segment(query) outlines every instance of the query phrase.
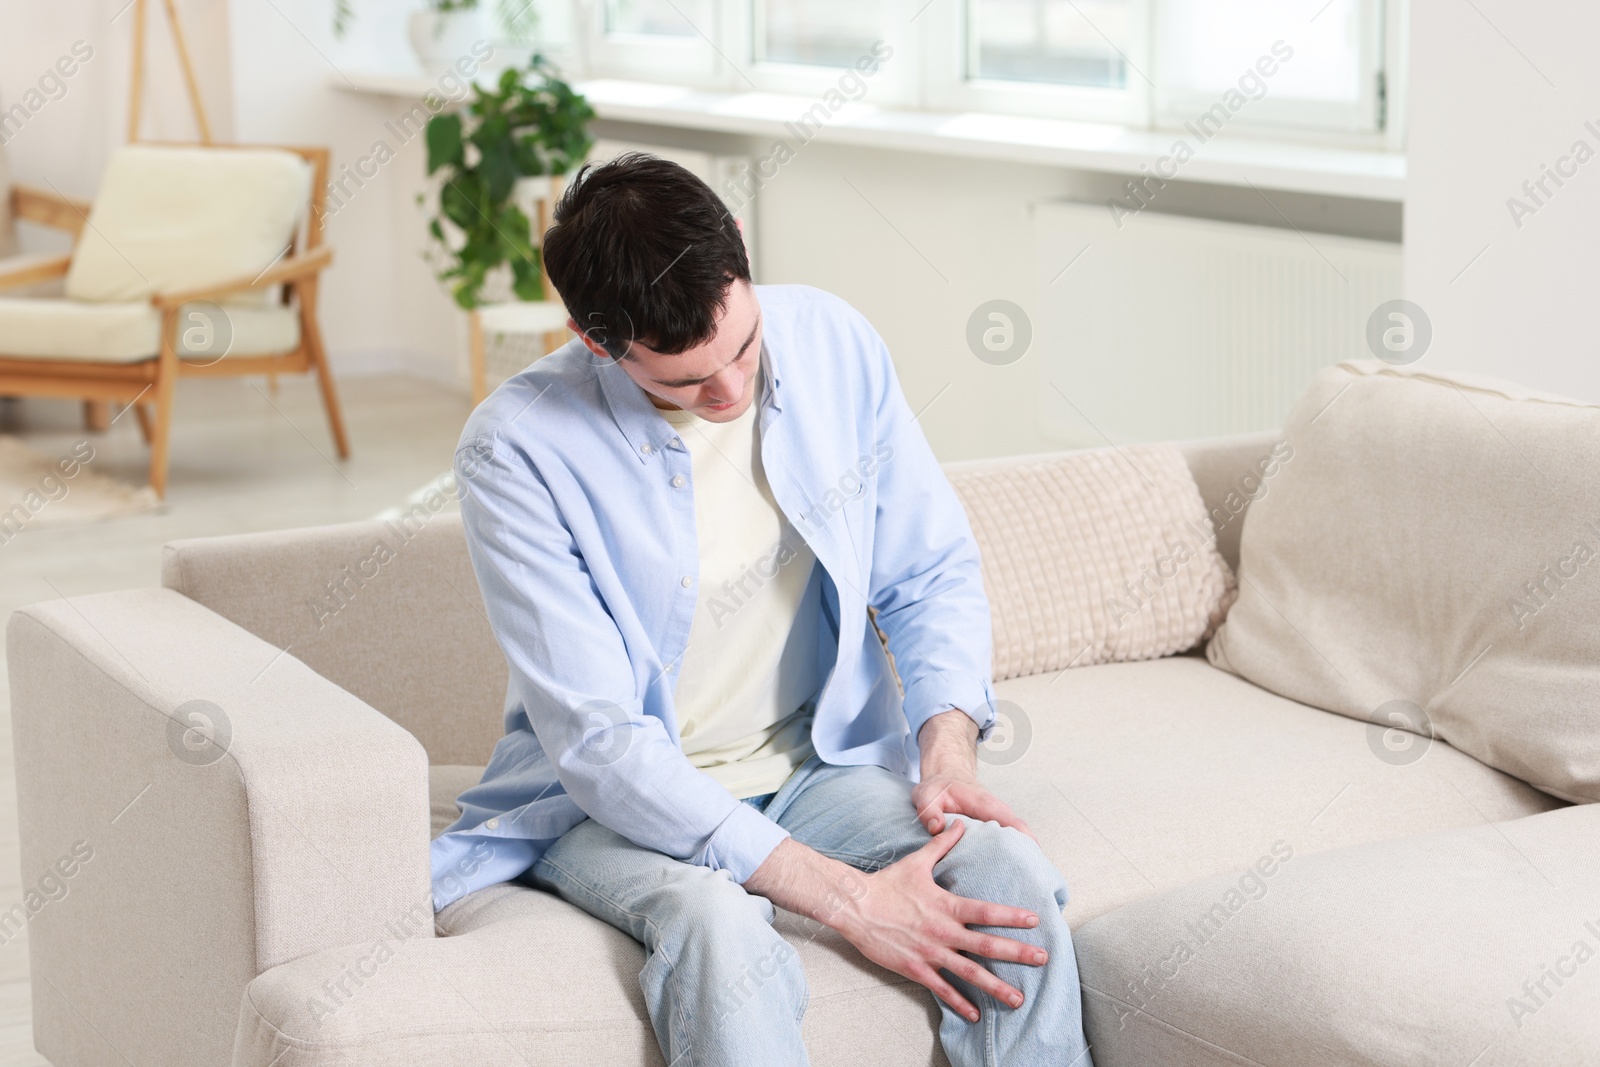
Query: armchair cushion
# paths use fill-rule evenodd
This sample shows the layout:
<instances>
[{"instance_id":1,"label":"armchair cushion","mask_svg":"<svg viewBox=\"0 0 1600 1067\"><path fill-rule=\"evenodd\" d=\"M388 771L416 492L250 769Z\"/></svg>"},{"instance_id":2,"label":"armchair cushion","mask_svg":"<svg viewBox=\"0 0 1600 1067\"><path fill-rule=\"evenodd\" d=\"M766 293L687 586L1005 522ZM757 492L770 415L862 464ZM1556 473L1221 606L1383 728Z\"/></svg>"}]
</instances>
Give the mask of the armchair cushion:
<instances>
[{"instance_id":1,"label":"armchair cushion","mask_svg":"<svg viewBox=\"0 0 1600 1067\"><path fill-rule=\"evenodd\" d=\"M107 168L65 286L71 299L101 302L146 300L155 293L248 277L269 267L290 244L309 200L311 169L300 156L278 149L220 149L134 145L117 150ZM255 293L239 296L238 303L263 303L271 294Z\"/></svg>"},{"instance_id":2,"label":"armchair cushion","mask_svg":"<svg viewBox=\"0 0 1600 1067\"><path fill-rule=\"evenodd\" d=\"M0 298L0 356L104 362L137 362L157 357L162 315L149 304L141 302L89 302L73 300ZM186 305L179 313L179 356L208 362L218 357L217 346L228 356L279 354L296 350L300 341L300 320L297 310L280 305L254 307L231 305L222 308L225 322L215 321L216 310L199 305Z\"/></svg>"}]
</instances>

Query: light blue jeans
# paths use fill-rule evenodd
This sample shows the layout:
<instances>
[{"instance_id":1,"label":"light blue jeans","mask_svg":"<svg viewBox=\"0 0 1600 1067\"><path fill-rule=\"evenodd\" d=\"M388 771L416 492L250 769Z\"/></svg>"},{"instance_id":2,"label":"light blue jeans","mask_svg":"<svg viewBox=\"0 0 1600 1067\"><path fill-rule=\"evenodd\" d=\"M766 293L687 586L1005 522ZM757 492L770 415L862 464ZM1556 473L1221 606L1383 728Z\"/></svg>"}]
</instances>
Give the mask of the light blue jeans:
<instances>
[{"instance_id":1,"label":"light blue jeans","mask_svg":"<svg viewBox=\"0 0 1600 1067\"><path fill-rule=\"evenodd\" d=\"M637 939L647 951L639 982L658 1042L670 1067L803 1067L808 1061L800 1032L809 994L797 952L773 929L774 906L764 897L748 893L726 873L686 863L637 845L590 819L568 830L521 879L547 889ZM980 1021L974 1025L941 1003L940 1040L953 1067L1092 1067L1082 1030L1079 979L1068 926L1060 915L1068 896L1063 878L1028 836L997 824L969 820L965 835L934 869L935 882L954 894L1031 909L1041 918L1037 928L972 927L1046 948L1050 962L1040 967L982 959L983 964L1025 995L1023 1006L1014 1010L945 971L945 976L980 1010ZM862 871L874 871L926 845L930 835L915 816L909 781L882 768L832 766L812 756L770 797L751 799L798 841Z\"/></svg>"}]
</instances>

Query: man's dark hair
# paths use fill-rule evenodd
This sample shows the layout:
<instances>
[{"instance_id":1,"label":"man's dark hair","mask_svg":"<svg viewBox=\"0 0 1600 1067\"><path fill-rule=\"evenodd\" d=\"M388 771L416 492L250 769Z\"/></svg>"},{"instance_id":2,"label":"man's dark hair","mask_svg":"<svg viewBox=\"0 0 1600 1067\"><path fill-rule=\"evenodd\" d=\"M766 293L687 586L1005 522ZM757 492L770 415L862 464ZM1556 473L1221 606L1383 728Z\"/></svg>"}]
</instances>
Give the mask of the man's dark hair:
<instances>
[{"instance_id":1,"label":"man's dark hair","mask_svg":"<svg viewBox=\"0 0 1600 1067\"><path fill-rule=\"evenodd\" d=\"M626 356L629 343L636 340L661 353L676 354L708 341L715 333L715 319L725 306L728 287L736 280L751 280L746 248L733 217L712 189L680 165L643 153L629 152L609 162L584 166L554 208L554 222L543 238L543 265L579 329L617 358Z\"/></svg>"}]
</instances>

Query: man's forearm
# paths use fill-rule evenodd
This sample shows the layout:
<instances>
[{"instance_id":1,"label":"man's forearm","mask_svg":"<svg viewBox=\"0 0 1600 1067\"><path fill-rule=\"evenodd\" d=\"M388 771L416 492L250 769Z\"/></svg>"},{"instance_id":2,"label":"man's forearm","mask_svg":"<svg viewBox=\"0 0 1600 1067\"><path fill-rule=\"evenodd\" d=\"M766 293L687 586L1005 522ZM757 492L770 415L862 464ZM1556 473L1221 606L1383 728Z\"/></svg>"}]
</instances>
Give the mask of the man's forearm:
<instances>
[{"instance_id":1,"label":"man's forearm","mask_svg":"<svg viewBox=\"0 0 1600 1067\"><path fill-rule=\"evenodd\" d=\"M763 896L787 910L810 917L837 929L847 903L861 897L867 888L862 873L842 862L834 860L791 838L785 838L743 884L747 891Z\"/></svg>"}]
</instances>

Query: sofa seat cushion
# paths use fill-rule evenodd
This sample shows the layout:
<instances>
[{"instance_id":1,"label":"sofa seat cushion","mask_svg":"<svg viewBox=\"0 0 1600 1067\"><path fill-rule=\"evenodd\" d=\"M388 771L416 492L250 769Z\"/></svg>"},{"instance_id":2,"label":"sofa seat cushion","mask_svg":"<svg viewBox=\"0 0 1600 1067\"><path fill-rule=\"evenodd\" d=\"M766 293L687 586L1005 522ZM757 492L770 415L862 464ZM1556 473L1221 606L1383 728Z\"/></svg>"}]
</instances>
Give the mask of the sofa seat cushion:
<instances>
[{"instance_id":1,"label":"sofa seat cushion","mask_svg":"<svg viewBox=\"0 0 1600 1067\"><path fill-rule=\"evenodd\" d=\"M96 303L46 298L0 298L0 357L132 363L156 358L159 354L161 314L147 302ZM179 356L207 364L223 357L283 354L298 349L300 339L299 312L287 306L220 306L226 322L215 322L219 306L191 304L179 309Z\"/></svg>"},{"instance_id":2,"label":"sofa seat cushion","mask_svg":"<svg viewBox=\"0 0 1600 1067\"><path fill-rule=\"evenodd\" d=\"M1137 899L1250 865L1281 839L1299 854L1550 810L1562 803L1435 740L1403 735L1417 746L1395 753L1378 727L1295 703L1210 666L1201 656L1180 656L1160 660L1089 667L1004 682L995 687L1009 736L983 750L979 776L1027 821L1066 878L1072 895L1066 914L1074 926Z\"/></svg>"},{"instance_id":3,"label":"sofa seat cushion","mask_svg":"<svg viewBox=\"0 0 1600 1067\"><path fill-rule=\"evenodd\" d=\"M504 882L469 895L438 913L439 938L329 949L271 969L252 981L244 998L233 1067L411 1067L420 1063L440 1067L590 1067L597 1064L662 1065L638 983L644 952L632 939L547 892ZM811 991L803 1032L815 1067L948 1067L936 1038L937 1015L931 994L866 962L843 940L822 925L780 910L776 924L799 953ZM323 985L344 977L344 993Z\"/></svg>"},{"instance_id":4,"label":"sofa seat cushion","mask_svg":"<svg viewBox=\"0 0 1600 1067\"><path fill-rule=\"evenodd\" d=\"M1129 902L1158 896L1187 882L1248 867L1283 839L1298 857L1344 845L1546 811L1562 803L1437 741L1404 766L1383 760L1370 747L1366 724L1294 703L1214 668L1198 655L1082 668L1012 680L998 686L1011 747L986 747L980 773L1030 824L1072 888L1067 916L1075 926ZM550 1065L660 1063L637 983L644 952L630 938L544 891L504 882L469 895L437 913L438 939L330 949L264 972L248 988L235 1067L268 1067L290 1042L296 1050L279 1067L405 1064ZM832 931L780 910L778 927L797 948L812 992L804 1030L814 1064L942 1065L931 995L867 963ZM430 774L435 824L453 809L453 791L474 783L478 767L435 764ZM348 993L333 1003L325 985L349 969Z\"/></svg>"},{"instance_id":5,"label":"sofa seat cushion","mask_svg":"<svg viewBox=\"0 0 1600 1067\"><path fill-rule=\"evenodd\" d=\"M1586 805L1518 819L1320 853L1264 865L1268 876L1224 875L1122 909L1082 927L1076 938L1088 1033L1097 1067L1219 1067L1223 1065L1312 1063L1329 1067L1536 1067L1600 1063L1600 811Z\"/></svg>"}]
</instances>

